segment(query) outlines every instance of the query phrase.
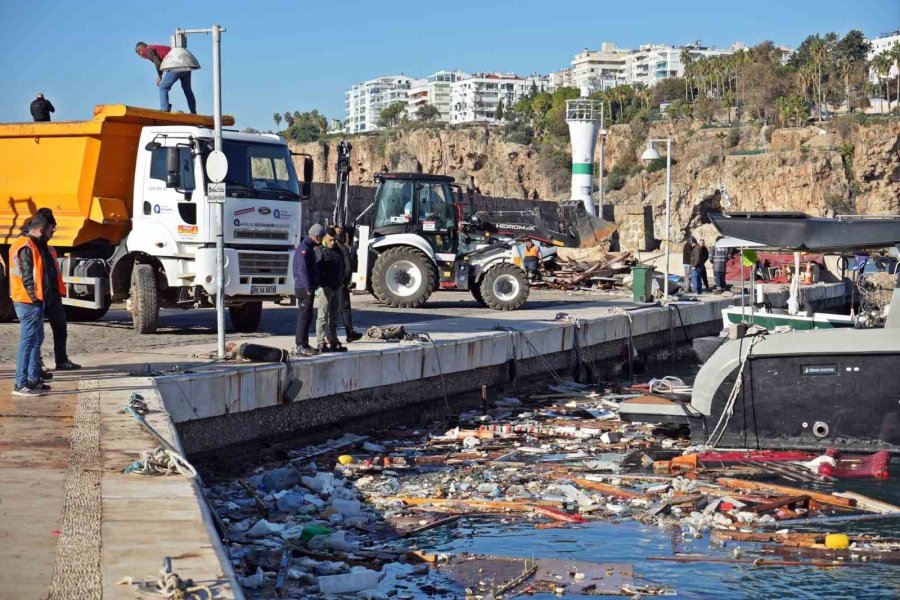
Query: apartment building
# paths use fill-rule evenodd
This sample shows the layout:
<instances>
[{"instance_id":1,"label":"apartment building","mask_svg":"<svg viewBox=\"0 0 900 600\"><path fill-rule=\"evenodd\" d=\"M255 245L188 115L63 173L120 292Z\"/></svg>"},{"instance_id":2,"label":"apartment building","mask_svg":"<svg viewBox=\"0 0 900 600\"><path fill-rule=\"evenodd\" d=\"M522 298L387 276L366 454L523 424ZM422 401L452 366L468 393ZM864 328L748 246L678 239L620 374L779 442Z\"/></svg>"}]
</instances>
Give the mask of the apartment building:
<instances>
[{"instance_id":1,"label":"apartment building","mask_svg":"<svg viewBox=\"0 0 900 600\"><path fill-rule=\"evenodd\" d=\"M870 51L867 55L867 60L871 60L877 55L894 47L895 45L900 44L900 30L882 34L875 38L868 40L871 45ZM869 76L871 81L876 84L879 80L879 75L874 69L870 69ZM896 63L890 69L888 78L896 77L899 72Z\"/></svg>"},{"instance_id":2,"label":"apartment building","mask_svg":"<svg viewBox=\"0 0 900 600\"><path fill-rule=\"evenodd\" d=\"M729 55L744 49L743 44L735 44L729 49L719 49L712 47L704 47L697 44L689 46L673 46L657 44L645 44L628 56L625 81L630 85L640 84L651 86L664 79L684 76L685 69L681 59L681 52L686 49L690 54L693 60L717 56Z\"/></svg>"},{"instance_id":3,"label":"apartment building","mask_svg":"<svg viewBox=\"0 0 900 600\"><path fill-rule=\"evenodd\" d=\"M499 103L504 102L504 109L508 109L534 89L541 91L549 89L549 78L541 75L522 77L514 74L494 73L479 73L452 83L451 92L450 123L455 124L471 122L495 122Z\"/></svg>"},{"instance_id":4,"label":"apartment building","mask_svg":"<svg viewBox=\"0 0 900 600\"><path fill-rule=\"evenodd\" d=\"M600 49L595 51L585 49L574 57L571 63L571 87L581 88L586 87L592 91L608 89L627 82L627 74L629 59L633 52L630 50L617 48L613 42L603 42Z\"/></svg>"},{"instance_id":5,"label":"apartment building","mask_svg":"<svg viewBox=\"0 0 900 600\"><path fill-rule=\"evenodd\" d=\"M451 85L455 82L470 76L462 71L439 71L425 78L414 80L411 85L408 94L408 115L414 116L418 108L429 104L436 107L440 114L437 120L445 122L450 122L451 104Z\"/></svg>"},{"instance_id":6,"label":"apartment building","mask_svg":"<svg viewBox=\"0 0 900 600\"><path fill-rule=\"evenodd\" d=\"M355 84L345 94L345 112L346 116L344 127L345 133L358 133L379 130L378 121L383 109L395 102L407 103L409 93L413 79L402 75L381 77Z\"/></svg>"}]
</instances>

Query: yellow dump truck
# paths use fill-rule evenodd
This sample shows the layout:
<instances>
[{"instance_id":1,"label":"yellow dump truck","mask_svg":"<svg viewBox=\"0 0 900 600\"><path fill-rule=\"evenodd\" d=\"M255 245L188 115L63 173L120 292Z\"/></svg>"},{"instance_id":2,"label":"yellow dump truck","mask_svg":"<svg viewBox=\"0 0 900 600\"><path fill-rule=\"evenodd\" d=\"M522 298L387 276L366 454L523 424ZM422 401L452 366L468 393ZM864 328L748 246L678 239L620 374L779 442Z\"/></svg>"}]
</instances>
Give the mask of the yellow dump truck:
<instances>
[{"instance_id":1,"label":"yellow dump truck","mask_svg":"<svg viewBox=\"0 0 900 600\"><path fill-rule=\"evenodd\" d=\"M4 261L0 287L0 319L10 320L15 316L8 291L7 250L25 222L41 207L51 208L59 226L51 244L57 248L67 289L66 310L73 321L101 318L113 302L125 301L133 316L135 331L148 334L158 328L159 308L214 306L215 294L216 201L221 201L221 189L208 186L205 163L213 148L213 117L156 111L120 105L97 105L92 121L0 124L0 254ZM308 185L299 182L291 154L284 140L274 135L224 131L223 149L228 161L224 198L225 298L234 328L251 332L259 326L263 301L287 298L293 294L292 253L302 234L300 201L308 195ZM311 182L312 162L303 159L304 181ZM223 123L234 124L228 116Z\"/></svg>"}]
</instances>

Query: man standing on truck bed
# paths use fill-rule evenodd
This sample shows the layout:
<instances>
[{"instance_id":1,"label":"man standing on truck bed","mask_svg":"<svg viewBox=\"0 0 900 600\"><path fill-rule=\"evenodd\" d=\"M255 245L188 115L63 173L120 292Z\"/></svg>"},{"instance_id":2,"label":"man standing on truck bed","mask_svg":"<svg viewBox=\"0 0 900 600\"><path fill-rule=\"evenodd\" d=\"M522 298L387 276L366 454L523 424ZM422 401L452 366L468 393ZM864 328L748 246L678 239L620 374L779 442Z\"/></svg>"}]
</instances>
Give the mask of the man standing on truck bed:
<instances>
[{"instance_id":1,"label":"man standing on truck bed","mask_svg":"<svg viewBox=\"0 0 900 600\"><path fill-rule=\"evenodd\" d=\"M307 237L298 244L293 257L293 269L295 293L298 309L298 318L295 338L296 346L296 353L303 356L315 356L319 351L309 345L309 327L312 321L314 305L315 293L319 283L318 279L315 249L322 241L326 233L325 227L320 224L315 224L310 227Z\"/></svg>"},{"instance_id":2,"label":"man standing on truck bed","mask_svg":"<svg viewBox=\"0 0 900 600\"><path fill-rule=\"evenodd\" d=\"M36 99L31 102L30 107L31 114L35 122L51 122L50 113L55 112L55 108L50 101L45 99L42 93L38 93Z\"/></svg>"},{"instance_id":3,"label":"man standing on truck bed","mask_svg":"<svg viewBox=\"0 0 900 600\"><path fill-rule=\"evenodd\" d=\"M180 81L185 95L190 113L196 114L196 100L191 88L191 71L176 72L172 71L161 72L161 63L171 50L170 46L156 45L149 45L143 42L138 42L134 50L140 57L152 61L157 71L157 84L159 88L160 110L170 112L172 107L169 101L169 93L176 81Z\"/></svg>"},{"instance_id":4,"label":"man standing on truck bed","mask_svg":"<svg viewBox=\"0 0 900 600\"><path fill-rule=\"evenodd\" d=\"M43 327L43 303L48 291L46 268L37 240L44 236L49 223L45 215L35 215L29 223L27 232L23 232L11 245L9 258L10 272L10 293L20 325L20 337L16 359L16 374L13 395L30 397L41 396L51 389L43 383L40 376L40 333ZM49 282L50 286L56 284L59 295L64 293L61 278L55 282Z\"/></svg>"}]
</instances>

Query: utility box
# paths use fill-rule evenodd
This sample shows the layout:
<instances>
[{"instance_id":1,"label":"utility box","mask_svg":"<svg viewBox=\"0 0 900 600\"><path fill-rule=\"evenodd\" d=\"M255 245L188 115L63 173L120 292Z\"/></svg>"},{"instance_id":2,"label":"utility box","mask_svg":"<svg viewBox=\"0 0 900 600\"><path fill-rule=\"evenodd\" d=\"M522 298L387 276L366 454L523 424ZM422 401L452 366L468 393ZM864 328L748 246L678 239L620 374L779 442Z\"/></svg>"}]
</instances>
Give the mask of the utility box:
<instances>
[{"instance_id":1,"label":"utility box","mask_svg":"<svg viewBox=\"0 0 900 600\"><path fill-rule=\"evenodd\" d=\"M633 294L633 301L645 303L653 301L653 281L655 273L655 269L651 266L641 264L632 265Z\"/></svg>"}]
</instances>

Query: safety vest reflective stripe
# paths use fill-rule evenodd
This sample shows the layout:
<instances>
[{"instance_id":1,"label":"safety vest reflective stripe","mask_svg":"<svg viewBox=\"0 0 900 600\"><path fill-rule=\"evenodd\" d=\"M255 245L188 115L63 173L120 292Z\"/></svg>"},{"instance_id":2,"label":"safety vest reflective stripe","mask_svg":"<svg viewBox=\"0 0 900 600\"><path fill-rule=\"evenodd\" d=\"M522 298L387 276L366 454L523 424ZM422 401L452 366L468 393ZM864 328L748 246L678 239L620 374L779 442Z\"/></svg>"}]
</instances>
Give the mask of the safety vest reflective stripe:
<instances>
[{"instance_id":1,"label":"safety vest reflective stripe","mask_svg":"<svg viewBox=\"0 0 900 600\"><path fill-rule=\"evenodd\" d=\"M540 251L537 245L533 245L530 249L527 245L525 248L525 257L531 257L540 258Z\"/></svg>"},{"instance_id":2,"label":"safety vest reflective stripe","mask_svg":"<svg viewBox=\"0 0 900 600\"><path fill-rule=\"evenodd\" d=\"M20 250L26 246L30 248L33 258L33 277L35 289L35 297L39 300L43 300L43 266L41 254L37 246L29 236L21 236L14 241L10 248L10 296L14 302L26 303L31 304L32 300L25 287L22 276L19 255Z\"/></svg>"}]
</instances>

